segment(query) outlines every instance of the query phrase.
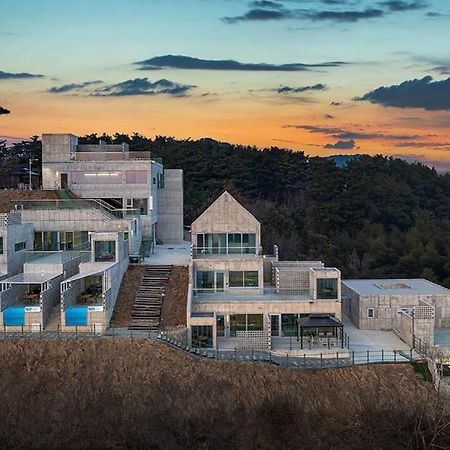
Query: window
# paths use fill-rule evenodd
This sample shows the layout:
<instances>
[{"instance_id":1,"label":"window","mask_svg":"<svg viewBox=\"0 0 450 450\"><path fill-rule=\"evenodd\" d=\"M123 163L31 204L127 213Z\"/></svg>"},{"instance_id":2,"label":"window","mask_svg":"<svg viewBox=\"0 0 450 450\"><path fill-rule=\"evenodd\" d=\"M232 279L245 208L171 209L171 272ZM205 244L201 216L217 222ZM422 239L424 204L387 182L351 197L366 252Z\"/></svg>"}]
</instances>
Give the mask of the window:
<instances>
[{"instance_id":1,"label":"window","mask_svg":"<svg viewBox=\"0 0 450 450\"><path fill-rule=\"evenodd\" d=\"M281 317L281 324L282 336L287 337L293 337L297 336L298 332L298 329L297 314L282 314Z\"/></svg>"},{"instance_id":2,"label":"window","mask_svg":"<svg viewBox=\"0 0 450 450\"><path fill-rule=\"evenodd\" d=\"M147 199L143 198L145 199L133 199L133 208L135 209L139 209L141 215L147 215L148 213L148 203Z\"/></svg>"},{"instance_id":3,"label":"window","mask_svg":"<svg viewBox=\"0 0 450 450\"><path fill-rule=\"evenodd\" d=\"M276 337L278 337L280 334L280 316L278 315L272 315L270 316L271 326L271 336Z\"/></svg>"},{"instance_id":4,"label":"window","mask_svg":"<svg viewBox=\"0 0 450 450\"><path fill-rule=\"evenodd\" d=\"M367 308L367 317L370 318L374 318L374 308Z\"/></svg>"},{"instance_id":5,"label":"window","mask_svg":"<svg viewBox=\"0 0 450 450\"><path fill-rule=\"evenodd\" d=\"M338 280L335 278L331 278L329 279L317 279L317 299L337 299L337 289L338 285L337 284Z\"/></svg>"},{"instance_id":6,"label":"window","mask_svg":"<svg viewBox=\"0 0 450 450\"><path fill-rule=\"evenodd\" d=\"M95 241L95 262L112 262L116 260L115 249L115 241Z\"/></svg>"},{"instance_id":7,"label":"window","mask_svg":"<svg viewBox=\"0 0 450 450\"><path fill-rule=\"evenodd\" d=\"M256 236L257 235L253 234L244 233L243 235L242 233L242 241L243 253L248 254L256 254Z\"/></svg>"},{"instance_id":8,"label":"window","mask_svg":"<svg viewBox=\"0 0 450 450\"><path fill-rule=\"evenodd\" d=\"M263 330L263 314L236 314L234 315L230 315L230 337L236 337L236 331L259 331Z\"/></svg>"},{"instance_id":9,"label":"window","mask_svg":"<svg viewBox=\"0 0 450 450\"><path fill-rule=\"evenodd\" d=\"M214 234L197 234L197 254L257 254L256 243L256 235L247 233L218 233Z\"/></svg>"},{"instance_id":10,"label":"window","mask_svg":"<svg viewBox=\"0 0 450 450\"><path fill-rule=\"evenodd\" d=\"M229 287L258 287L258 271L229 271Z\"/></svg>"},{"instance_id":11,"label":"window","mask_svg":"<svg viewBox=\"0 0 450 450\"><path fill-rule=\"evenodd\" d=\"M3 237L0 236L0 254L3 254Z\"/></svg>"},{"instance_id":12,"label":"window","mask_svg":"<svg viewBox=\"0 0 450 450\"><path fill-rule=\"evenodd\" d=\"M222 315L218 315L216 318L216 328L217 326L216 333L217 337L224 337L225 335L225 317Z\"/></svg>"},{"instance_id":13,"label":"window","mask_svg":"<svg viewBox=\"0 0 450 450\"><path fill-rule=\"evenodd\" d=\"M58 232L54 231L47 231L43 232L43 245L42 250L45 251L57 251L59 250L58 239Z\"/></svg>"},{"instance_id":14,"label":"window","mask_svg":"<svg viewBox=\"0 0 450 450\"><path fill-rule=\"evenodd\" d=\"M212 291L217 292L222 292L224 288L224 276L223 272L205 271L198 271L196 274L196 286L199 293Z\"/></svg>"},{"instance_id":15,"label":"window","mask_svg":"<svg viewBox=\"0 0 450 450\"><path fill-rule=\"evenodd\" d=\"M198 348L211 348L213 345L213 326L191 326L192 338L192 346Z\"/></svg>"},{"instance_id":16,"label":"window","mask_svg":"<svg viewBox=\"0 0 450 450\"><path fill-rule=\"evenodd\" d=\"M26 246L26 243L24 242L20 242L15 244L15 250L16 252L20 251L25 250Z\"/></svg>"},{"instance_id":17,"label":"window","mask_svg":"<svg viewBox=\"0 0 450 450\"><path fill-rule=\"evenodd\" d=\"M84 184L88 185L107 184L122 184L122 172L72 172L71 179L73 184Z\"/></svg>"}]
</instances>

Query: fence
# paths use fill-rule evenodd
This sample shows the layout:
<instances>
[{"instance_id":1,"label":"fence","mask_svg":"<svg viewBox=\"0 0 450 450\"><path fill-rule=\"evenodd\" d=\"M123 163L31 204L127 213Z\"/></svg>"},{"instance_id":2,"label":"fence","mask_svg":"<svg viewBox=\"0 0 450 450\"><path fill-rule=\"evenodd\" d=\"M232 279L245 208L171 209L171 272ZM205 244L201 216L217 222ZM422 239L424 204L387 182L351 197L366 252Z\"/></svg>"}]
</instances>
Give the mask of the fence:
<instances>
[{"instance_id":1,"label":"fence","mask_svg":"<svg viewBox=\"0 0 450 450\"><path fill-rule=\"evenodd\" d=\"M293 369L312 369L346 367L357 365L361 365L391 363L407 363L413 361L423 361L423 358L412 349L407 351L399 350L370 350L358 352L352 351L347 351L332 353L327 353L307 354L303 352L286 352L247 350L223 350L207 348L205 343L197 342L192 342L192 347L187 346L182 344L172 337L168 335L163 335L159 338L168 343L192 354L207 359L221 361L250 362L267 363Z\"/></svg>"}]
</instances>

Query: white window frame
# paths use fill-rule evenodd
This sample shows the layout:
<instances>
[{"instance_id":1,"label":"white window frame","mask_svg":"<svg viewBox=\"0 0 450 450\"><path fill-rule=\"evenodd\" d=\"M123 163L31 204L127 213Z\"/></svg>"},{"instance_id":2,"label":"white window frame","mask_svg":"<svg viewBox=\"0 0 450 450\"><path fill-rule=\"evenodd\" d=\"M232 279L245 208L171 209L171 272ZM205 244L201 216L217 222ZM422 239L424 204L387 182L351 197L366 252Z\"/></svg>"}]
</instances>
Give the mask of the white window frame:
<instances>
[{"instance_id":1,"label":"white window frame","mask_svg":"<svg viewBox=\"0 0 450 450\"><path fill-rule=\"evenodd\" d=\"M373 307L369 307L368 309L367 307L367 318L372 319L376 318L375 317L375 309ZM371 316L370 314L370 310L372 314Z\"/></svg>"}]
</instances>

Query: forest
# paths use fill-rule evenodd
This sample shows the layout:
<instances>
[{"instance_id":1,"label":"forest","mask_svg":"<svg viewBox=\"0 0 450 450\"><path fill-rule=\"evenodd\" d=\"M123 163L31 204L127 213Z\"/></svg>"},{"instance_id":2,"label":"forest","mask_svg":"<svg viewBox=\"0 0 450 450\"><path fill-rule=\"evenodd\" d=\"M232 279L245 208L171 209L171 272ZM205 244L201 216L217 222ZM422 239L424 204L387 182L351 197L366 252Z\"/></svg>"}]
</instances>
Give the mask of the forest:
<instances>
[{"instance_id":1,"label":"forest","mask_svg":"<svg viewBox=\"0 0 450 450\"><path fill-rule=\"evenodd\" d=\"M423 277L450 287L450 176L438 174L435 170L419 163L412 164L396 158L364 155L348 159L347 164L337 166L333 158L311 157L300 151L293 151L274 147L262 149L219 142L210 138L181 140L159 136L151 140L137 133L130 135L118 133L112 136L92 134L80 138L79 143L98 143L99 139L111 143L128 143L131 151L151 151L153 158L161 157L166 168L180 168L184 170L185 200L185 223L189 224L225 189L231 193L261 221L265 252L272 253L274 244L279 245L280 259L321 259L328 265L339 267L344 277L360 278L375 277ZM40 165L40 140L36 136L29 140L8 147L0 145L1 188L11 187L9 172L32 157L34 170Z\"/></svg>"}]
</instances>

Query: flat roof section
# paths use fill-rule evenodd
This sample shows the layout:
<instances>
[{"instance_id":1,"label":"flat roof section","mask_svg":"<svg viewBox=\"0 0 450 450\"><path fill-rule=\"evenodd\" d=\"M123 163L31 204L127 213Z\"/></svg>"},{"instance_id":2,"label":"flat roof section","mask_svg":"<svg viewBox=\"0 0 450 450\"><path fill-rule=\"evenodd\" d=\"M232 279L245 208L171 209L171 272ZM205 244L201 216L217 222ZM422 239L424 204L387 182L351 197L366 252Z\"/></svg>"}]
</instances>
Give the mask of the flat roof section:
<instances>
[{"instance_id":1,"label":"flat roof section","mask_svg":"<svg viewBox=\"0 0 450 450\"><path fill-rule=\"evenodd\" d=\"M47 282L61 275L62 275L62 271L61 273L21 273L12 277L0 281L3 283L18 284L39 284Z\"/></svg>"},{"instance_id":2,"label":"flat roof section","mask_svg":"<svg viewBox=\"0 0 450 450\"><path fill-rule=\"evenodd\" d=\"M450 290L444 287L425 279L353 279L349 280L342 280L342 284L346 286L355 292L361 295L400 295L404 296L411 295L446 295L450 296Z\"/></svg>"}]
</instances>

